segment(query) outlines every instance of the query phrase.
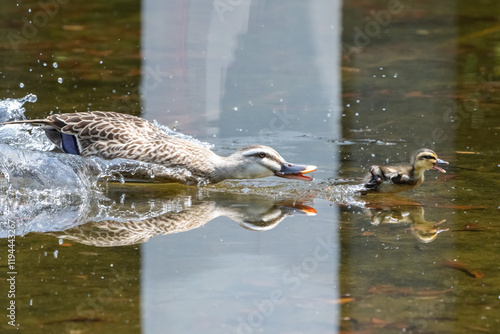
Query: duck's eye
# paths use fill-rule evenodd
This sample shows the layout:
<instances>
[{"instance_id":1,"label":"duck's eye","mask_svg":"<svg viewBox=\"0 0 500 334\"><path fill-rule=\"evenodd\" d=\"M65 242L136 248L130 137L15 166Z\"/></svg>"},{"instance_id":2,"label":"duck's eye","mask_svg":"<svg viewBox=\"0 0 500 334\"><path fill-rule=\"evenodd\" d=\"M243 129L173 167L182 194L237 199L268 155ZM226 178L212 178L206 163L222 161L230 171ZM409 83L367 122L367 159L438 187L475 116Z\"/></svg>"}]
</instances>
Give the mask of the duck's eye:
<instances>
[{"instance_id":1,"label":"duck's eye","mask_svg":"<svg viewBox=\"0 0 500 334\"><path fill-rule=\"evenodd\" d=\"M435 157L428 155L423 155L425 156L421 156L421 159L437 159Z\"/></svg>"},{"instance_id":2,"label":"duck's eye","mask_svg":"<svg viewBox=\"0 0 500 334\"><path fill-rule=\"evenodd\" d=\"M266 157L266 153L262 152L257 155L261 158L265 158Z\"/></svg>"}]
</instances>

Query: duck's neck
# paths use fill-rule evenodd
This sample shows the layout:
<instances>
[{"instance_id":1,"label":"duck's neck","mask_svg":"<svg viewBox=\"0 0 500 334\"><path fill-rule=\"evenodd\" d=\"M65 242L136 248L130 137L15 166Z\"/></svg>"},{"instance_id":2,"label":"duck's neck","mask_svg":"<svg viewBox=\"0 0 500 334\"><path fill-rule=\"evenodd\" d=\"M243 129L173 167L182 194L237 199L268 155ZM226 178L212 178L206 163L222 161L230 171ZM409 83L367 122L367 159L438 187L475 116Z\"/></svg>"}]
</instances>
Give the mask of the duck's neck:
<instances>
[{"instance_id":1,"label":"duck's neck","mask_svg":"<svg viewBox=\"0 0 500 334\"><path fill-rule=\"evenodd\" d=\"M211 183L215 183L220 182L227 179L241 179L247 177L245 172L246 168L246 164L241 161L237 159L232 155L225 157L219 156L214 153L214 156L212 161L213 169L209 176L207 177Z\"/></svg>"},{"instance_id":2,"label":"duck's neck","mask_svg":"<svg viewBox=\"0 0 500 334\"><path fill-rule=\"evenodd\" d=\"M171 139L169 143L164 144L164 147L158 149L161 152L169 152L161 160L156 162L168 168L179 168L188 171L191 176L182 176L184 177L193 178L193 180L180 180L180 182L187 183L193 183L207 181L211 183L217 183L227 179L237 179L244 178L245 165L241 160L237 159L234 154L227 157L223 157L216 154L209 149L191 141L177 138L174 140ZM178 153L179 147L182 147L182 153ZM171 145L175 141L174 146Z\"/></svg>"},{"instance_id":3,"label":"duck's neck","mask_svg":"<svg viewBox=\"0 0 500 334\"><path fill-rule=\"evenodd\" d=\"M250 163L240 151L234 153L227 157L223 157L216 154L209 149L197 143L181 138L168 138L168 140L162 141L160 145L154 147L155 150L162 153L149 161L142 157L143 161L151 162L163 165L168 168L173 168L178 171L181 170L183 175L178 176L178 181L184 183L197 183L207 181L210 183L217 183L227 179L258 178L273 175L273 173L265 168ZM182 172L187 171L187 173Z\"/></svg>"},{"instance_id":4,"label":"duck's neck","mask_svg":"<svg viewBox=\"0 0 500 334\"><path fill-rule=\"evenodd\" d=\"M141 157L141 160L158 164L173 170L174 177L178 182L190 184L194 184L205 181L213 182L214 174L219 167L222 157L217 155L209 149L195 142L182 138L168 137L167 139L156 143L156 145L151 147L157 154L148 159L149 155Z\"/></svg>"},{"instance_id":5,"label":"duck's neck","mask_svg":"<svg viewBox=\"0 0 500 334\"><path fill-rule=\"evenodd\" d=\"M426 170L425 168L416 168L414 167L412 171L412 178L419 181L419 184L423 182L424 180L424 174Z\"/></svg>"}]
</instances>

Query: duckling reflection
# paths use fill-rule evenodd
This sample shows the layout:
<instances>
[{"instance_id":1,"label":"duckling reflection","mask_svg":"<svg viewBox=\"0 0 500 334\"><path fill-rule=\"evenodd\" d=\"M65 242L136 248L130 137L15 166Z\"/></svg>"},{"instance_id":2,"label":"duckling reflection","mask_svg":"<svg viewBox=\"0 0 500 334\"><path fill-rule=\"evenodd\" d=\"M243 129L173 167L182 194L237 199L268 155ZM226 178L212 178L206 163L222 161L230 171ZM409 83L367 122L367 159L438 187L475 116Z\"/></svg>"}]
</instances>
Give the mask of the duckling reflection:
<instances>
[{"instance_id":1,"label":"duckling reflection","mask_svg":"<svg viewBox=\"0 0 500 334\"><path fill-rule=\"evenodd\" d=\"M257 231L269 230L275 227L288 216L298 213L309 215L314 215L316 211L311 207L297 202L277 201L264 196L249 196L215 193L209 193L201 196L177 197L156 204L153 206L161 205L166 209L163 213L149 217L143 214L139 217L134 219L108 219L91 221L85 224L74 227L61 232L49 233L54 236L84 244L100 247L111 247L138 244L142 243L157 235L165 235L189 231L199 227L220 216L225 216L231 219L246 229ZM145 212L149 212L146 208L152 206L149 200L126 205L119 210L127 213L127 205L135 211L139 210Z\"/></svg>"},{"instance_id":2,"label":"duckling reflection","mask_svg":"<svg viewBox=\"0 0 500 334\"><path fill-rule=\"evenodd\" d=\"M424 217L425 211L423 206L408 206L406 207L395 207L380 209L382 208L370 208L369 213L372 225L381 226L379 225L396 224L410 224L412 233L416 239L423 243L429 243L435 240L438 234L444 231L448 231L450 229L438 227L447 220L442 220L438 222L428 221Z\"/></svg>"}]
</instances>

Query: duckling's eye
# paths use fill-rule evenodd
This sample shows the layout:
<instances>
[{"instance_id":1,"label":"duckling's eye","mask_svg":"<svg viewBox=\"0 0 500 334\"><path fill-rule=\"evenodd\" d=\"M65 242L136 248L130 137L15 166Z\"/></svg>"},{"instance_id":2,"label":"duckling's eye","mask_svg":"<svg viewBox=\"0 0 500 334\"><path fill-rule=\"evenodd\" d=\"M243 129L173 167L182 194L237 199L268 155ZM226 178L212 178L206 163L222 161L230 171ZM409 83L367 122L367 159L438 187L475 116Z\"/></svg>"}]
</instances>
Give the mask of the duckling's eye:
<instances>
[{"instance_id":1,"label":"duckling's eye","mask_svg":"<svg viewBox=\"0 0 500 334\"><path fill-rule=\"evenodd\" d=\"M261 158L265 158L266 157L266 153L262 152L257 155Z\"/></svg>"},{"instance_id":2,"label":"duckling's eye","mask_svg":"<svg viewBox=\"0 0 500 334\"><path fill-rule=\"evenodd\" d=\"M424 155L426 156L421 156L421 159L435 159L435 157L428 155Z\"/></svg>"}]
</instances>

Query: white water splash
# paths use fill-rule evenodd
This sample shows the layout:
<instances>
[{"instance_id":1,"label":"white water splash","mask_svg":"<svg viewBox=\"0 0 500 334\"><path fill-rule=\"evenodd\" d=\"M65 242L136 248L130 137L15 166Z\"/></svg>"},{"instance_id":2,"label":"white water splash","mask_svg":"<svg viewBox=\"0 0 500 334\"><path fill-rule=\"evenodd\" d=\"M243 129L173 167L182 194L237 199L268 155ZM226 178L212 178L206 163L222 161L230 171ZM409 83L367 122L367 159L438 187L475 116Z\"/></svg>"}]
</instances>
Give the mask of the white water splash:
<instances>
[{"instance_id":1,"label":"white water splash","mask_svg":"<svg viewBox=\"0 0 500 334\"><path fill-rule=\"evenodd\" d=\"M364 185L360 184L361 185L333 185L328 188L328 199L333 202L344 205L349 206L353 206L363 208L366 206L367 202L361 199L359 195L365 189Z\"/></svg>"},{"instance_id":2,"label":"white water splash","mask_svg":"<svg viewBox=\"0 0 500 334\"><path fill-rule=\"evenodd\" d=\"M167 134L171 136L180 138L188 140L198 144L208 149L213 149L214 145L209 143L200 141L197 139L191 136L177 132L173 130L166 126L159 123L155 120L154 119L151 123Z\"/></svg>"},{"instance_id":3,"label":"white water splash","mask_svg":"<svg viewBox=\"0 0 500 334\"><path fill-rule=\"evenodd\" d=\"M15 124L9 125L0 126L0 144L3 144L25 149L36 151L51 151L56 147L46 136L44 130L40 127L36 127L26 124Z\"/></svg>"},{"instance_id":4,"label":"white water splash","mask_svg":"<svg viewBox=\"0 0 500 334\"><path fill-rule=\"evenodd\" d=\"M0 122L3 122L11 120L16 120L25 119L24 112L25 114L25 109L23 106L25 102L35 103L37 100L37 96L33 94L29 94L24 97L17 99L13 99L9 98L4 100L0 100Z\"/></svg>"},{"instance_id":5,"label":"white water splash","mask_svg":"<svg viewBox=\"0 0 500 334\"><path fill-rule=\"evenodd\" d=\"M100 171L98 178L105 181L116 181L124 183L128 180L147 182L174 182L177 180L192 180L191 184L200 186L208 184L208 180L199 177L195 177L191 172L183 168L173 167L165 167L161 165L132 160L122 159L104 160L96 157L89 158Z\"/></svg>"}]
</instances>

